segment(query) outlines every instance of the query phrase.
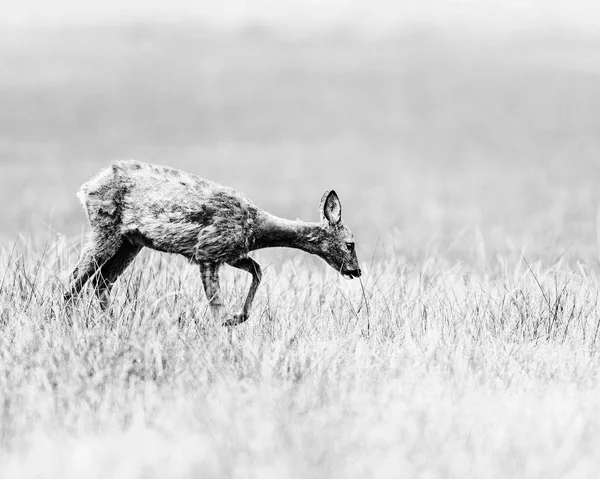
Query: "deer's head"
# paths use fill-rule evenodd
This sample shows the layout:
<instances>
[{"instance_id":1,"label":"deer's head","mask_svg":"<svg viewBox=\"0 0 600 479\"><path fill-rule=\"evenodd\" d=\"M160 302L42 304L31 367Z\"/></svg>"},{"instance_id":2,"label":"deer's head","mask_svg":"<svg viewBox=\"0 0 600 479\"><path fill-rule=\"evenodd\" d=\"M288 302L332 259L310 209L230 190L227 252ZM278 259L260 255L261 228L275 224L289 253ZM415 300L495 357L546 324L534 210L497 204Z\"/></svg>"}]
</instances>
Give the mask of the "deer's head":
<instances>
[{"instance_id":1,"label":"deer's head","mask_svg":"<svg viewBox=\"0 0 600 479\"><path fill-rule=\"evenodd\" d=\"M334 190L325 192L320 203L321 227L321 231L318 242L318 255L322 258L331 266L346 278L356 278L361 276L361 272L356 254L353 233L342 223L342 213L340 200Z\"/></svg>"}]
</instances>

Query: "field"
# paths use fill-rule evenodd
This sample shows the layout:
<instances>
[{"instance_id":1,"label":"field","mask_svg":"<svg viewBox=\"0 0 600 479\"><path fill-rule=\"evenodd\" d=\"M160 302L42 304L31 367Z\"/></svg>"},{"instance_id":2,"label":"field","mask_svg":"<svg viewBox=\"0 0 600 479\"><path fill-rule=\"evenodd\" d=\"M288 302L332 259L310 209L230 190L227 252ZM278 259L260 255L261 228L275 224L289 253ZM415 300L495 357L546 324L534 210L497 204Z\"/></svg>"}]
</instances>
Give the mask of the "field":
<instances>
[{"instance_id":1,"label":"field","mask_svg":"<svg viewBox=\"0 0 600 479\"><path fill-rule=\"evenodd\" d=\"M600 187L600 39L566 32L537 30L509 37L464 35L416 29L380 38L363 38L342 30L328 35L290 38L256 27L225 35L197 25L134 25L111 27L0 31L0 342L0 477L104 478L193 477L595 477L600 466L600 315L599 285ZM231 331L212 323L197 269L176 257L144 251L115 287L113 315L100 313L92 292L87 289L69 319L60 300L81 245L86 220L75 195L78 186L114 158L131 158L168 164L237 188L266 210L284 217L316 220L321 193L334 187L342 200L344 220L355 234L364 283L343 280L322 261L288 250L261 251L255 255L265 273L249 322ZM239 308L250 279L227 270L221 275L227 304Z\"/></svg>"}]
</instances>

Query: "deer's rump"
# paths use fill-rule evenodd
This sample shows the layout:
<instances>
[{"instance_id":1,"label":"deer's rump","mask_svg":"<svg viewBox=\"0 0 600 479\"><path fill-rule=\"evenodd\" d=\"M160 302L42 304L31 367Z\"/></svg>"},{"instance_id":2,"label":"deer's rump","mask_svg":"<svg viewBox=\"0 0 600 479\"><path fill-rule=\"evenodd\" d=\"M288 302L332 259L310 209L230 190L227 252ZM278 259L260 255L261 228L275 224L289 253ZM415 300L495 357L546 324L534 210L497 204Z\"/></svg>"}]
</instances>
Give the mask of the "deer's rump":
<instances>
[{"instance_id":1,"label":"deer's rump","mask_svg":"<svg viewBox=\"0 0 600 479\"><path fill-rule=\"evenodd\" d=\"M226 262L238 258L249 251L249 234L256 216L256 207L242 195L234 190L184 172L170 168L130 161L122 161L114 163L82 186L78 195L86 210L92 228L96 231L118 234L127 239L160 251L181 254L194 261Z\"/></svg>"}]
</instances>

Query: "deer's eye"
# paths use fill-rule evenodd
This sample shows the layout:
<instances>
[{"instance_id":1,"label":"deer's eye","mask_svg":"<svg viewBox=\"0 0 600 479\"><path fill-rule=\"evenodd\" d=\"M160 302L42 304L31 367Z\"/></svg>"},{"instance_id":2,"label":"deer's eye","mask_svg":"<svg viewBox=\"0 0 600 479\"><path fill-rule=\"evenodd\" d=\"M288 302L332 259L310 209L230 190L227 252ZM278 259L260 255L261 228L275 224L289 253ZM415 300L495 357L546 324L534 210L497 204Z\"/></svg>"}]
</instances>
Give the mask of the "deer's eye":
<instances>
[{"instance_id":1,"label":"deer's eye","mask_svg":"<svg viewBox=\"0 0 600 479\"><path fill-rule=\"evenodd\" d=\"M354 251L355 245L355 244L351 242L347 242L346 245L347 249L351 252Z\"/></svg>"}]
</instances>

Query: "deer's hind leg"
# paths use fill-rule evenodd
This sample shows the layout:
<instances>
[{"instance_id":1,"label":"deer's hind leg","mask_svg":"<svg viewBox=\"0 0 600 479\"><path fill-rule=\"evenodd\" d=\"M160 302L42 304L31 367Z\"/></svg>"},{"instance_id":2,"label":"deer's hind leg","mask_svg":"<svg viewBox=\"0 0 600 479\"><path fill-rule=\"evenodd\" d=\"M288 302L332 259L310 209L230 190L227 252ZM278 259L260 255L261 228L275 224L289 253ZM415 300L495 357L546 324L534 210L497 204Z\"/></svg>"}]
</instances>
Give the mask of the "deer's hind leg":
<instances>
[{"instance_id":1,"label":"deer's hind leg","mask_svg":"<svg viewBox=\"0 0 600 479\"><path fill-rule=\"evenodd\" d=\"M90 278L97 274L99 270L119 249L123 240L119 237L113 237L102 235L92 232L82 251L81 256L71 275L71 278L67 293L64 296L64 301L68 303L73 299L73 297L78 295L83 287Z\"/></svg>"},{"instance_id":2,"label":"deer's hind leg","mask_svg":"<svg viewBox=\"0 0 600 479\"><path fill-rule=\"evenodd\" d=\"M110 302L110 293L113 285L117 279L131 263L143 247L141 245L133 244L125 238L116 252L116 253L102 264L97 274L92 279L96 294L99 300L102 311L108 309Z\"/></svg>"}]
</instances>

